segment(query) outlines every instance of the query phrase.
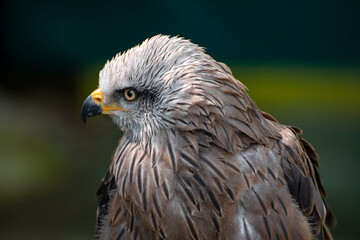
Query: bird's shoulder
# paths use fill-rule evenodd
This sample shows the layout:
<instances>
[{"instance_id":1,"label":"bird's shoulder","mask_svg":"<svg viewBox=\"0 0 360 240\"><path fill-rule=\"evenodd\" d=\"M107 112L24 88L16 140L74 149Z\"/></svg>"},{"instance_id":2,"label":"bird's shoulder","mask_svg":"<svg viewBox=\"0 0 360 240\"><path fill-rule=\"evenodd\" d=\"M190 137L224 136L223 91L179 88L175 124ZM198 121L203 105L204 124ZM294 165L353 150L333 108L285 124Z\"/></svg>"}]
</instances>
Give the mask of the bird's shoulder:
<instances>
[{"instance_id":1,"label":"bird's shoulder","mask_svg":"<svg viewBox=\"0 0 360 240\"><path fill-rule=\"evenodd\" d=\"M282 137L280 139L273 141L273 149L280 155L280 164L288 189L299 208L309 221L313 234L316 239L332 239L331 234L327 228L335 226L335 218L325 202L326 194L318 171L319 165L319 159L312 145L299 135L302 134L302 130L296 127L286 126L280 124L270 115L266 113L262 113L267 120L272 122Z\"/></svg>"}]
</instances>

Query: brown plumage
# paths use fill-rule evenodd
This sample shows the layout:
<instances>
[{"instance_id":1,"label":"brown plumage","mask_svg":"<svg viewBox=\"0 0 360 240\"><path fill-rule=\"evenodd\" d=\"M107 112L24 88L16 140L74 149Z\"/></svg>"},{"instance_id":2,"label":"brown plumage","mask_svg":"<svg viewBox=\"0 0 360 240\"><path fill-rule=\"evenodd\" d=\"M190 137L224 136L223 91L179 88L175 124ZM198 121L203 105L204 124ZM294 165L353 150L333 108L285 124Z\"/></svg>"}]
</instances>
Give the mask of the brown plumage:
<instances>
[{"instance_id":1,"label":"brown plumage","mask_svg":"<svg viewBox=\"0 0 360 240\"><path fill-rule=\"evenodd\" d=\"M83 119L101 113L110 114L117 125L124 130L124 135L117 148L110 166L97 193L98 203L96 238L101 239L332 239L329 229L336 221L325 203L325 193L318 171L318 158L312 146L299 136L302 130L280 124L270 115L260 111L247 94L245 86L235 79L228 67L205 54L203 49L188 41L177 37L156 36L108 62L100 74L100 89L86 100L82 109ZM127 95L130 89L136 96L133 100Z\"/></svg>"}]
</instances>

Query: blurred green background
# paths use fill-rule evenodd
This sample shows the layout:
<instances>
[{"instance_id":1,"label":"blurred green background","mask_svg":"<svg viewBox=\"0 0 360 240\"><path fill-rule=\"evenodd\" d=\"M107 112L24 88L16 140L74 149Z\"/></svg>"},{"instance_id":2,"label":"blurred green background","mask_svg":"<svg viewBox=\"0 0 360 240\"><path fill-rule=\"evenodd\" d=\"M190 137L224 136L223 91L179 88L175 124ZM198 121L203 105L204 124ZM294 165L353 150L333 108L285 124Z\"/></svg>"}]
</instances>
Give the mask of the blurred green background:
<instances>
[{"instance_id":1,"label":"blurred green background","mask_svg":"<svg viewBox=\"0 0 360 240\"><path fill-rule=\"evenodd\" d=\"M123 51L158 33L183 36L206 48L208 53L218 60L227 63L232 69L235 76L249 88L251 96L261 109L273 114L281 123L298 126L304 130L303 136L313 144L320 157L322 178L328 194L327 200L338 219L338 226L332 231L336 239L359 239L360 231L357 218L360 214L360 160L359 156L360 144L360 1L312 1L269 1L265 0L249 1L226 1L185 0L177 2L136 0L132 1L45 1L5 0L0 3L1 32L0 97L0 239L91 239L94 230L96 202L95 193L102 177L107 169L121 133L110 120L99 117L90 120L86 129L80 119L81 104L90 92L97 87L98 74L105 62L118 52Z\"/></svg>"}]
</instances>

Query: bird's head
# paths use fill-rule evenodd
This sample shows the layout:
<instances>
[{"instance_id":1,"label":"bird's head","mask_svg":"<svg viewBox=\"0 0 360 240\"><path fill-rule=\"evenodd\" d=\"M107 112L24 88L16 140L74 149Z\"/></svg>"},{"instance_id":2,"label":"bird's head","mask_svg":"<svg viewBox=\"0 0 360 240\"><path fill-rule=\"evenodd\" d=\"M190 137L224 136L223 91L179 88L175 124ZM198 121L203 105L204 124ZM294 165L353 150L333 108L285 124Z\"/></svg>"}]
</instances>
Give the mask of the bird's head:
<instances>
[{"instance_id":1,"label":"bird's head","mask_svg":"<svg viewBox=\"0 0 360 240\"><path fill-rule=\"evenodd\" d=\"M197 128L207 128L211 121L218 115L222 115L227 110L224 106L224 95L234 95L242 93L244 89L243 85L234 79L228 67L216 61L204 52L204 49L182 38L158 35L121 54L117 54L112 60L107 62L99 75L99 87L85 101L82 108L82 118L85 123L87 117L102 114L110 115L114 121L124 132L126 136L138 140L155 136L164 129L183 129L191 130Z\"/></svg>"}]
</instances>

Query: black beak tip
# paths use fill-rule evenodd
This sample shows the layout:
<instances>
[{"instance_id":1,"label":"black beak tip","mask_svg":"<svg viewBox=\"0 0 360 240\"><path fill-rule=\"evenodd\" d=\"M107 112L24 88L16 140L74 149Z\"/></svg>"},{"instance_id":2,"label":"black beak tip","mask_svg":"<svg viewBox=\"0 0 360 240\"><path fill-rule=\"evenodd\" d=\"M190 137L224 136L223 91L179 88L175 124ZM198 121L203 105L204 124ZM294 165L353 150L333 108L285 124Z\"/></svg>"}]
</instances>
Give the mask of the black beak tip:
<instances>
[{"instance_id":1,"label":"black beak tip","mask_svg":"<svg viewBox=\"0 0 360 240\"><path fill-rule=\"evenodd\" d=\"M93 101L91 94L84 102L82 106L81 113L81 118L85 126L87 126L87 117L90 117L95 116L101 114L101 106L97 104Z\"/></svg>"},{"instance_id":2,"label":"black beak tip","mask_svg":"<svg viewBox=\"0 0 360 240\"><path fill-rule=\"evenodd\" d=\"M87 120L86 122L87 118L86 113L85 115L83 111L81 112L81 117L82 121L86 127L87 125Z\"/></svg>"}]
</instances>

